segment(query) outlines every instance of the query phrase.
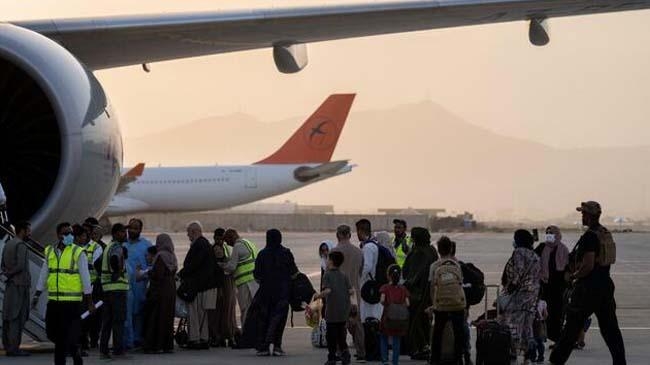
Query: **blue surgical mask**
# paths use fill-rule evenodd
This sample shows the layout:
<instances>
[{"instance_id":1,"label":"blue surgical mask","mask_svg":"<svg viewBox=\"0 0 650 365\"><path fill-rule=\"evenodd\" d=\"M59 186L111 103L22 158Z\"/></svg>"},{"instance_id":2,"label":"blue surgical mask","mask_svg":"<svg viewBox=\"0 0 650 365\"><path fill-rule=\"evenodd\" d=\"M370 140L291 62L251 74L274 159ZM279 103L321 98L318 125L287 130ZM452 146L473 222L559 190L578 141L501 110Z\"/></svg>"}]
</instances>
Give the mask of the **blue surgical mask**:
<instances>
[{"instance_id":1,"label":"blue surgical mask","mask_svg":"<svg viewBox=\"0 0 650 365\"><path fill-rule=\"evenodd\" d=\"M556 241L555 234L546 234L545 237L545 242L550 243L552 243Z\"/></svg>"},{"instance_id":2,"label":"blue surgical mask","mask_svg":"<svg viewBox=\"0 0 650 365\"><path fill-rule=\"evenodd\" d=\"M73 244L74 242L74 238L72 234L68 234L63 237L63 243L65 246L69 246Z\"/></svg>"}]
</instances>

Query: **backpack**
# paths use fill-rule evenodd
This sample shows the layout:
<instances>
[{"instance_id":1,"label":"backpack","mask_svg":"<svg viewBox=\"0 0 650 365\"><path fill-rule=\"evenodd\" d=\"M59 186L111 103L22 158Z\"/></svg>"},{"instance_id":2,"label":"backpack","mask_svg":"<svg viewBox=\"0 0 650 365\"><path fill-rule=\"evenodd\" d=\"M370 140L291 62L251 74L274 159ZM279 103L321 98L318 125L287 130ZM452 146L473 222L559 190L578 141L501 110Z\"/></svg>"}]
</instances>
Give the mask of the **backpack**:
<instances>
[{"instance_id":1,"label":"backpack","mask_svg":"<svg viewBox=\"0 0 650 365\"><path fill-rule=\"evenodd\" d=\"M383 328L390 331L396 331L401 333L401 335L406 335L409 325L409 311L407 306L405 302L397 303L389 302L384 311L384 319Z\"/></svg>"},{"instance_id":2,"label":"backpack","mask_svg":"<svg viewBox=\"0 0 650 365\"><path fill-rule=\"evenodd\" d=\"M600 246L598 254L596 258L596 262L601 266L608 266L616 263L616 245L612 235L604 226L600 226L596 229L592 230L597 236L600 242Z\"/></svg>"},{"instance_id":3,"label":"backpack","mask_svg":"<svg viewBox=\"0 0 650 365\"><path fill-rule=\"evenodd\" d=\"M290 289L290 297L289 301L292 311L296 312L300 312L304 311L307 304L311 302L313 297L316 292L308 277L302 273L298 273L295 278L291 280Z\"/></svg>"},{"instance_id":4,"label":"backpack","mask_svg":"<svg viewBox=\"0 0 650 365\"><path fill-rule=\"evenodd\" d=\"M379 244L375 241L369 241L366 243L372 243L376 245L378 249L378 257L375 274L374 280L376 280L379 287L389 282L387 271L389 266L396 264L396 259L392 254L389 249Z\"/></svg>"},{"instance_id":5,"label":"backpack","mask_svg":"<svg viewBox=\"0 0 650 365\"><path fill-rule=\"evenodd\" d=\"M436 285L435 291L434 308L441 311L453 311L464 310L466 306L466 300L462 285L462 271L459 264L452 260L444 260L436 269L434 273L434 277Z\"/></svg>"},{"instance_id":6,"label":"backpack","mask_svg":"<svg viewBox=\"0 0 650 365\"><path fill-rule=\"evenodd\" d=\"M474 265L471 263L460 262L463 278L463 288L465 295L467 305L476 305L482 302L486 290L484 273Z\"/></svg>"}]
</instances>

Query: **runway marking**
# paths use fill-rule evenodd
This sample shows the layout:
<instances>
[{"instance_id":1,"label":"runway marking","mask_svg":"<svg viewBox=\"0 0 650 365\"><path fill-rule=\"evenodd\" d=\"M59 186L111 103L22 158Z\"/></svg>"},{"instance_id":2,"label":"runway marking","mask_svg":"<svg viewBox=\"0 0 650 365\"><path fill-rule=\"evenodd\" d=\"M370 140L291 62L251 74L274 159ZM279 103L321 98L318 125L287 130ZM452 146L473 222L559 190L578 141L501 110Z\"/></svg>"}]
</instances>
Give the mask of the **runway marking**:
<instances>
[{"instance_id":1,"label":"runway marking","mask_svg":"<svg viewBox=\"0 0 650 365\"><path fill-rule=\"evenodd\" d=\"M642 272L612 272L611 275L614 276L646 276L650 275L650 271L644 271ZM502 275L502 272L484 272L485 275Z\"/></svg>"}]
</instances>

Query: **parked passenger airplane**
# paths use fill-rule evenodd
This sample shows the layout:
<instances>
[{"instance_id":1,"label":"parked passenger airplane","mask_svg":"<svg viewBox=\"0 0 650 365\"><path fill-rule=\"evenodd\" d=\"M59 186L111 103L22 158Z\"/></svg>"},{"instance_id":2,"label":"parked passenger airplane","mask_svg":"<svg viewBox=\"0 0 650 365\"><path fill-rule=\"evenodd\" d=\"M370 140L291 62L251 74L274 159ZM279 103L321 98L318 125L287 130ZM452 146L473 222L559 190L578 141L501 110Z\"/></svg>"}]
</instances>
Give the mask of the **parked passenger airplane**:
<instances>
[{"instance_id":1,"label":"parked passenger airplane","mask_svg":"<svg viewBox=\"0 0 650 365\"><path fill-rule=\"evenodd\" d=\"M117 193L109 205L105 215L112 216L148 212L200 211L221 209L251 202L294 190L325 179L350 172L353 167L346 161L330 161L355 96L354 94L330 95L281 148L271 156L253 165L235 166L177 167L145 168L144 164L139 164L124 174Z\"/></svg>"},{"instance_id":2,"label":"parked passenger airplane","mask_svg":"<svg viewBox=\"0 0 650 365\"><path fill-rule=\"evenodd\" d=\"M51 19L0 23L0 136L5 137L0 144L0 180L6 191L10 219L32 221L33 237L46 239L60 220L79 221L88 216L100 216L105 212L118 187L122 170L122 141L117 120L102 86L92 73L99 69L142 64L145 71L149 69L147 63L188 57L273 47L273 59L280 72L298 72L308 64L306 43L401 32L514 21L529 21L529 40L536 45L545 45L549 40L545 21L549 18L650 8L650 0L445 0L369 1L355 3L282 8L271 6L265 8L210 12L100 17L80 19Z\"/></svg>"}]
</instances>

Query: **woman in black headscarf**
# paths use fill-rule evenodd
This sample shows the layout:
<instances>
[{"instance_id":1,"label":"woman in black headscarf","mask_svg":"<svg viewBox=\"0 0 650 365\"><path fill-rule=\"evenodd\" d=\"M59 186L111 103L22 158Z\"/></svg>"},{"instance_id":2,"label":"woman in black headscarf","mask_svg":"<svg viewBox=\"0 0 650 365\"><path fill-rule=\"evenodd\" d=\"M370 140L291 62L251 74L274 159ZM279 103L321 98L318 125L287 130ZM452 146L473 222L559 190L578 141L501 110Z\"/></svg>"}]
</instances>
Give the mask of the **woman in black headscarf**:
<instances>
[{"instance_id":1,"label":"woman in black headscarf","mask_svg":"<svg viewBox=\"0 0 650 365\"><path fill-rule=\"evenodd\" d=\"M429 341L431 325L431 321L424 310L431 306L431 299L429 293L429 275L430 267L438 258L438 253L431 245L431 239L429 231L425 228L419 227L414 227L411 232L411 237L414 242L413 248L409 253L404 264L403 271L404 284L410 293L410 321L408 333L406 339L408 345L411 358L415 360L427 360L430 351L429 346Z\"/></svg>"},{"instance_id":2,"label":"woman in black headscarf","mask_svg":"<svg viewBox=\"0 0 650 365\"><path fill-rule=\"evenodd\" d=\"M259 252L255 264L254 276L260 287L256 295L256 300L259 300L260 309L260 316L258 324L258 352L258 356L269 356L271 343L273 346L273 356L281 356L285 354L282 348L282 338L287 319L289 309L290 285L292 277L298 273L294 257L290 250L282 245L282 233L276 229L270 229L266 235L266 247Z\"/></svg>"}]
</instances>

